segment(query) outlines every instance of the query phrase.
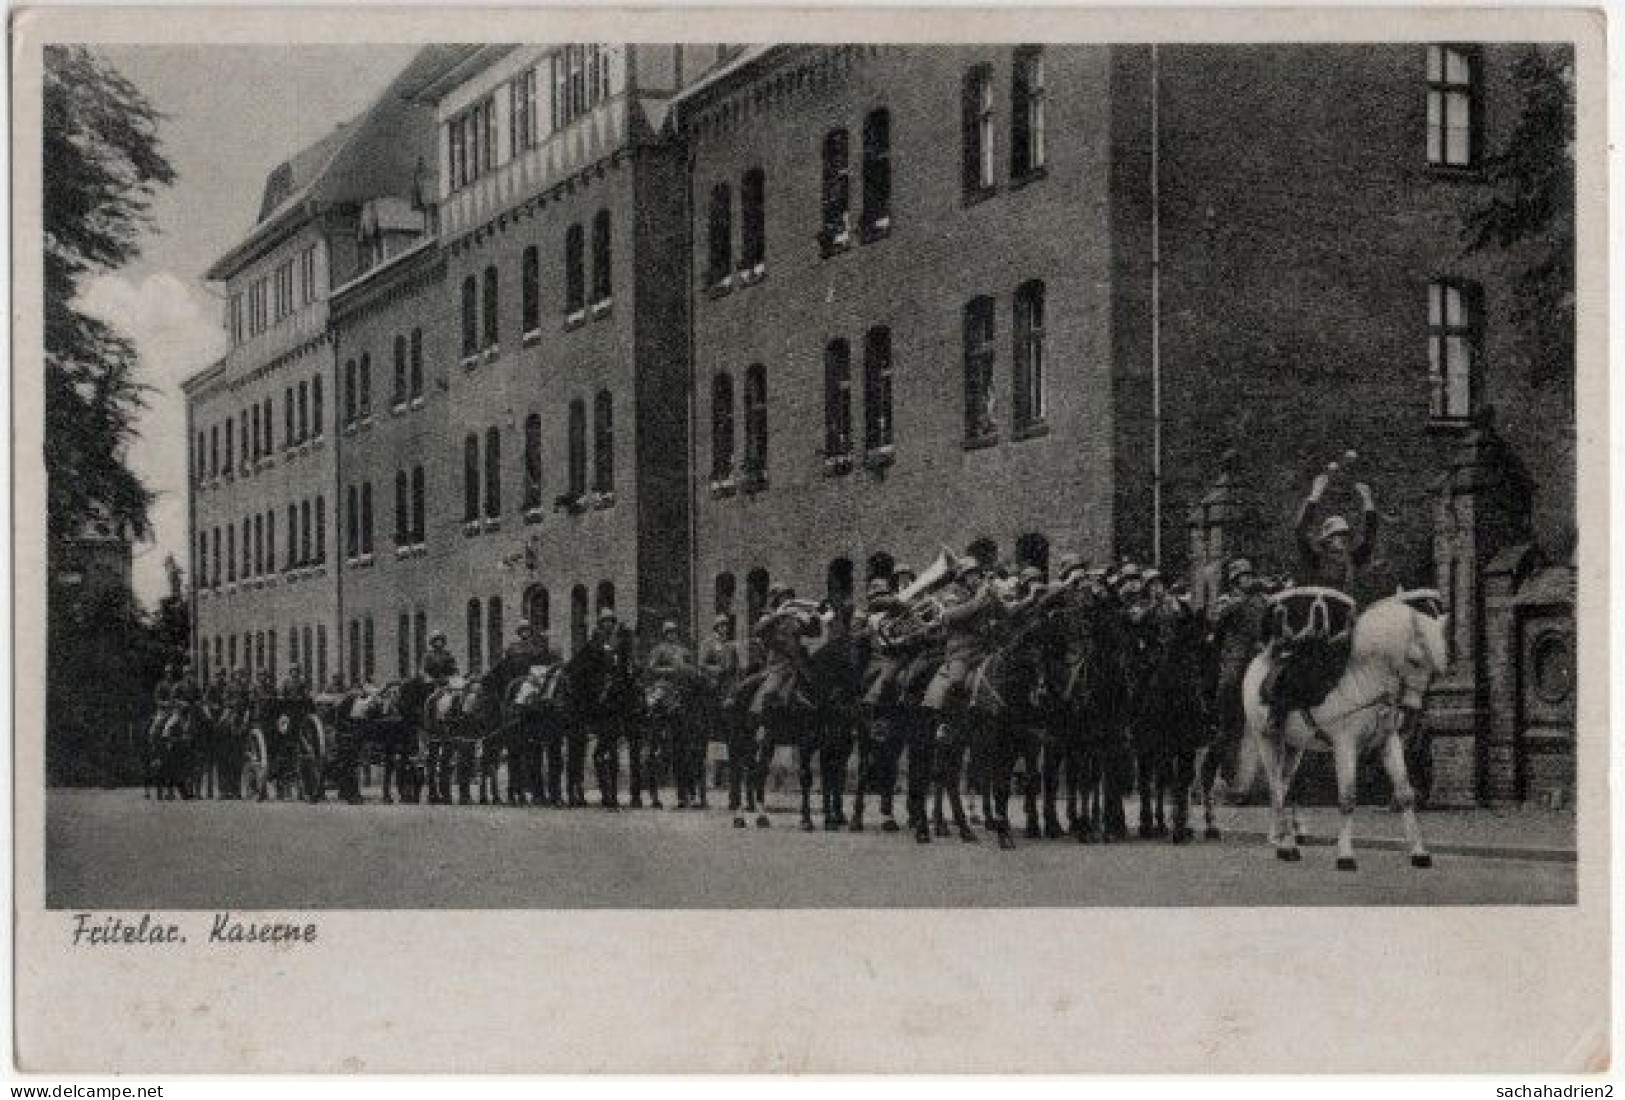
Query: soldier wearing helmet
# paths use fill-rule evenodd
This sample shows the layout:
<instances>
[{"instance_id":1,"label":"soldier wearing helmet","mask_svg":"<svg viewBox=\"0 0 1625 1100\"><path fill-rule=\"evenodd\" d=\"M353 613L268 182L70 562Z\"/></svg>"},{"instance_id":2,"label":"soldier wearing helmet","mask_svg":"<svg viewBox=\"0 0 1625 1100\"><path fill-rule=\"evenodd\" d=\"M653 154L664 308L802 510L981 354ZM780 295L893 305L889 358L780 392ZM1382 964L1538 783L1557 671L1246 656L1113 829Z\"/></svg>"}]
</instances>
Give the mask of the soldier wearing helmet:
<instances>
[{"instance_id":1,"label":"soldier wearing helmet","mask_svg":"<svg viewBox=\"0 0 1625 1100\"><path fill-rule=\"evenodd\" d=\"M455 657L449 650L444 632L437 630L430 635L428 652L424 655L421 666L422 677L439 687L443 687L446 682L457 675L458 669Z\"/></svg>"},{"instance_id":2,"label":"soldier wearing helmet","mask_svg":"<svg viewBox=\"0 0 1625 1100\"><path fill-rule=\"evenodd\" d=\"M1341 515L1327 514L1323 500L1336 467L1329 467L1315 477L1309 495L1301 505L1294 528L1301 562L1299 584L1335 589L1355 598L1358 572L1370 563L1379 527L1379 516L1369 485L1357 480L1353 487L1361 502L1362 517L1358 534Z\"/></svg>"}]
</instances>

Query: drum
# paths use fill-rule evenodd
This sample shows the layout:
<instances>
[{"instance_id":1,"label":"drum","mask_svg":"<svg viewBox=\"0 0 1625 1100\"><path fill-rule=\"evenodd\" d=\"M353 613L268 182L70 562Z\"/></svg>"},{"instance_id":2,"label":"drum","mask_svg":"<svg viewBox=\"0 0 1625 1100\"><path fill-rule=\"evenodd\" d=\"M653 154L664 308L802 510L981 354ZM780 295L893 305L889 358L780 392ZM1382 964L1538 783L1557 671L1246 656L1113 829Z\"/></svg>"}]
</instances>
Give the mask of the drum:
<instances>
[{"instance_id":1,"label":"drum","mask_svg":"<svg viewBox=\"0 0 1625 1100\"><path fill-rule=\"evenodd\" d=\"M1352 627L1355 616L1355 603L1351 597L1334 589L1319 587L1301 587L1286 590L1269 597L1268 633L1271 640L1289 641L1308 636L1333 637L1346 634Z\"/></svg>"}]
</instances>

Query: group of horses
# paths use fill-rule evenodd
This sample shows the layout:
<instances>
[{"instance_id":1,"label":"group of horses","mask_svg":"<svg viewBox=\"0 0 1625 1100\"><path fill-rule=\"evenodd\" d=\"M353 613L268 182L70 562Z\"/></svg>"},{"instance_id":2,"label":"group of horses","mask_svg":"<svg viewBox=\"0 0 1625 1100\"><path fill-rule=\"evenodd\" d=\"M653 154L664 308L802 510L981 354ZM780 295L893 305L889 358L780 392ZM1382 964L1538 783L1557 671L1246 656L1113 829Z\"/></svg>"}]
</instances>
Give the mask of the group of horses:
<instances>
[{"instance_id":1,"label":"group of horses","mask_svg":"<svg viewBox=\"0 0 1625 1100\"><path fill-rule=\"evenodd\" d=\"M1014 846L1009 806L1020 774L1026 836L1108 841L1128 838L1123 799L1137 792L1140 836L1192 841L1191 806L1201 802L1206 836L1215 839L1214 783L1245 731L1217 729L1211 704L1213 660L1204 616L1187 611L1134 627L1114 601L1077 602L1065 616L1041 602L1002 618L949 707L928 709L924 695L941 659L924 652L891 657L896 666L876 689L877 651L847 613L816 616L789 689L764 702L751 679L719 691L700 674L641 676L632 661L605 662L591 645L567 661L539 666L504 684L492 673L435 685L419 677L314 703L347 751L328 752L321 768L350 796L359 799L358 767L369 754L383 765L383 800L471 801L566 806L586 805L585 766L592 760L602 800L615 806L622 749L630 762L630 804L658 806L669 778L679 807L706 806L709 744L725 743L735 826L765 825L766 782L778 750L792 749L799 781L801 829L816 830L812 793L818 789L824 829L864 829L868 800L878 798L882 829L897 831L893 808L907 754L909 823L922 841L934 835L977 840L962 792L980 797L982 820L1003 848ZM1400 594L1373 604L1354 623L1347 667L1327 699L1272 736L1259 689L1272 654L1256 657L1243 685L1247 730L1272 792L1271 838L1283 860L1295 859L1299 833L1289 797L1298 762L1316 741L1330 746L1336 767L1342 823L1337 865L1351 869L1355 766L1362 756L1380 755L1404 818L1414 864L1427 865L1405 767L1401 704L1417 708L1428 683L1449 664L1445 620L1433 594Z\"/></svg>"}]
</instances>

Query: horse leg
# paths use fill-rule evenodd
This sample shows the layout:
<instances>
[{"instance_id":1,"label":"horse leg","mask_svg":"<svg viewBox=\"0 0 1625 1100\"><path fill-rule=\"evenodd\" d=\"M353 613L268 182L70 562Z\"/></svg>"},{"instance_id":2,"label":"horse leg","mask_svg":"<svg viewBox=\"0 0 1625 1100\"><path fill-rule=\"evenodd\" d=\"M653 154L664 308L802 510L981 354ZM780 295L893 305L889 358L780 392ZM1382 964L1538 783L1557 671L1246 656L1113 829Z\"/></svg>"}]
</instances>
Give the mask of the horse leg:
<instances>
[{"instance_id":1,"label":"horse leg","mask_svg":"<svg viewBox=\"0 0 1625 1100\"><path fill-rule=\"evenodd\" d=\"M1409 778L1405 757L1405 739L1397 729L1387 737L1383 749L1383 762L1391 784L1394 798L1401 812L1412 866L1418 868L1432 867L1432 858L1423 841L1415 812L1416 794Z\"/></svg>"},{"instance_id":2,"label":"horse leg","mask_svg":"<svg viewBox=\"0 0 1625 1100\"><path fill-rule=\"evenodd\" d=\"M772 764L775 748L773 733L764 726L760 726L756 732L757 743L749 782L753 801L758 813L755 823L758 828L769 828L771 823L767 815L766 792L767 776Z\"/></svg>"},{"instance_id":3,"label":"horse leg","mask_svg":"<svg viewBox=\"0 0 1625 1100\"><path fill-rule=\"evenodd\" d=\"M804 734L797 738L795 750L800 790L801 830L809 832L815 829L811 814L811 792L814 780L814 764L816 749L805 740Z\"/></svg>"},{"instance_id":4,"label":"horse leg","mask_svg":"<svg viewBox=\"0 0 1625 1100\"><path fill-rule=\"evenodd\" d=\"M966 747L958 729L950 731L952 735L947 756L939 782L939 791L945 789L956 829L962 841L968 843L976 842L979 838L971 829L964 807L961 789L967 768L966 758Z\"/></svg>"},{"instance_id":5,"label":"horse leg","mask_svg":"<svg viewBox=\"0 0 1625 1100\"><path fill-rule=\"evenodd\" d=\"M1353 736L1346 734L1334 737L1333 752L1338 799L1339 823L1336 864L1339 871L1355 871L1357 866L1352 843L1352 829L1356 798L1356 748Z\"/></svg>"},{"instance_id":6,"label":"horse leg","mask_svg":"<svg viewBox=\"0 0 1625 1100\"><path fill-rule=\"evenodd\" d=\"M853 813L849 829L854 832L862 832L864 828L865 795L874 783L872 772L879 766L875 750L874 733L878 719L868 718L862 722L858 728L856 738L857 768L854 790Z\"/></svg>"},{"instance_id":7,"label":"horse leg","mask_svg":"<svg viewBox=\"0 0 1625 1100\"><path fill-rule=\"evenodd\" d=\"M1180 745L1173 754L1170 763L1170 775L1173 825L1170 838L1174 844L1185 844L1195 838L1189 824L1192 786L1196 764L1194 750Z\"/></svg>"}]
</instances>

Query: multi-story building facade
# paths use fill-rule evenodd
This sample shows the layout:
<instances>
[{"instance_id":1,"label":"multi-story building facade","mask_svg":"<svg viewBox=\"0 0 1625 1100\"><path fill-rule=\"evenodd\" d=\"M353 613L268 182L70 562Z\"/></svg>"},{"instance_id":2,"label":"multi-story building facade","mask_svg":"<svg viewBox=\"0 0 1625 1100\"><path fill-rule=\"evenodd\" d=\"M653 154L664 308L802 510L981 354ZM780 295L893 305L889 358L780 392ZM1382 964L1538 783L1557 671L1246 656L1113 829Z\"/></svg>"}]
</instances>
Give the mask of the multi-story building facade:
<instances>
[{"instance_id":1,"label":"multi-story building facade","mask_svg":"<svg viewBox=\"0 0 1625 1100\"><path fill-rule=\"evenodd\" d=\"M384 679L418 663L428 629L444 629L465 668L482 669L522 615L568 652L606 605L646 633L665 618L702 623L718 610L753 622L772 581L847 600L866 577L979 542L1041 568L1057 553L1155 562L1204 588L1223 557L1240 550L1291 571L1290 521L1313 474L1350 449L1377 492L1385 525L1372 584L1438 585L1452 603L1461 670L1438 692L1436 754L1452 797L1519 797L1568 782L1563 700L1517 682L1538 665L1561 687L1565 587L1531 546L1564 566L1574 524L1573 389L1536 385L1517 367L1506 257L1466 250L1462 221L1520 110L1508 46L571 46L430 48L366 117L288 164L261 222L215 270L242 316L231 355L190 383L200 651L217 665L260 661L259 630L297 628L283 649L347 679ZM398 126L385 166L338 185L360 134ZM293 529L292 572L260 558ZM304 252L313 246L316 294L304 300ZM324 408L329 424L302 430L305 406ZM305 500L313 512L313 557L304 554Z\"/></svg>"},{"instance_id":2,"label":"multi-story building facade","mask_svg":"<svg viewBox=\"0 0 1625 1100\"><path fill-rule=\"evenodd\" d=\"M422 206L419 191L434 162L432 118L405 93L459 54L456 49L437 47L424 51L362 115L338 128L269 173L255 224L247 236L211 267L206 277L223 284L230 349L220 361L185 382L192 449L193 616L197 666L202 673L241 666L274 675L295 661L320 683L344 669L340 645L340 457L335 431L345 413L336 383L335 336L329 310L331 289L377 260L376 250L399 235L363 221L389 199L389 211Z\"/></svg>"}]
</instances>

